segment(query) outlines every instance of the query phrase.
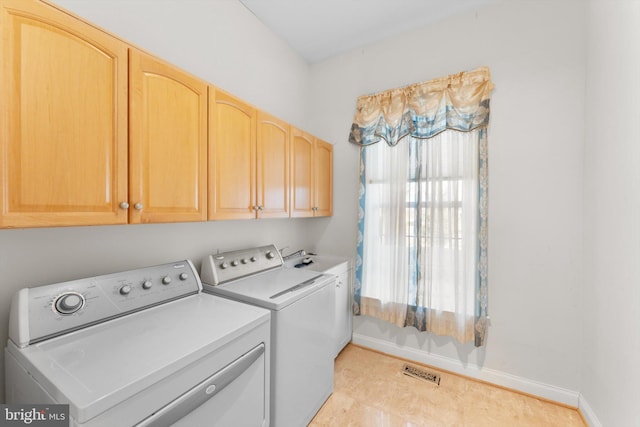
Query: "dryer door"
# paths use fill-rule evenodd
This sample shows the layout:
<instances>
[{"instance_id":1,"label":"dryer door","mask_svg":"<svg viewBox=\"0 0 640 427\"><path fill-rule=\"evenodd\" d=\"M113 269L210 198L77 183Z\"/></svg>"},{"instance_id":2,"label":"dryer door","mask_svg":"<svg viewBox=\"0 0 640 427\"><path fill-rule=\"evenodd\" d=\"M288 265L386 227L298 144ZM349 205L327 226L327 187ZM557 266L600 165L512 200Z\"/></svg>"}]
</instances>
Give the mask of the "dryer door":
<instances>
[{"instance_id":1,"label":"dryer door","mask_svg":"<svg viewBox=\"0 0 640 427\"><path fill-rule=\"evenodd\" d=\"M181 427L203 426L228 427L246 426L251 427L260 427L268 425L267 409L265 405L265 344L260 344L233 362L229 364L200 383L135 426L140 427L172 426Z\"/></svg>"}]
</instances>

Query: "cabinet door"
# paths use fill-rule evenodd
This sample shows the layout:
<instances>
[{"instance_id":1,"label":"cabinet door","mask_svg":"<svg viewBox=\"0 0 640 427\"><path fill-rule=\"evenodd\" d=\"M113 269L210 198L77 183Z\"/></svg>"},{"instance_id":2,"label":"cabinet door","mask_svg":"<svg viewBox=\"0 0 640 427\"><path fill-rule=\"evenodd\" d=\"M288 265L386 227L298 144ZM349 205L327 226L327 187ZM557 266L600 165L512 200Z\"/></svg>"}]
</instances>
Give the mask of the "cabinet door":
<instances>
[{"instance_id":1,"label":"cabinet door","mask_svg":"<svg viewBox=\"0 0 640 427\"><path fill-rule=\"evenodd\" d=\"M314 195L315 202L314 209L314 216L331 216L333 212L333 145L316 138L315 144L314 157L315 190Z\"/></svg>"},{"instance_id":2,"label":"cabinet door","mask_svg":"<svg viewBox=\"0 0 640 427\"><path fill-rule=\"evenodd\" d=\"M210 88L210 107L209 192L209 219L238 219L255 218L255 171L256 157L255 153L256 131L256 109L217 89Z\"/></svg>"},{"instance_id":3,"label":"cabinet door","mask_svg":"<svg viewBox=\"0 0 640 427\"><path fill-rule=\"evenodd\" d=\"M122 42L42 2L26 0L1 0L0 5L0 27L2 33L0 91L2 98L0 116L0 227L22 227L127 223L127 211L119 208L119 203L127 200L127 46Z\"/></svg>"},{"instance_id":4,"label":"cabinet door","mask_svg":"<svg viewBox=\"0 0 640 427\"><path fill-rule=\"evenodd\" d=\"M315 204L313 191L314 183L314 171L313 173L314 161L313 155L314 149L314 137L298 129L292 128L291 181L291 217L312 217L314 212L313 208Z\"/></svg>"},{"instance_id":5,"label":"cabinet door","mask_svg":"<svg viewBox=\"0 0 640 427\"><path fill-rule=\"evenodd\" d=\"M257 163L256 167L257 179L256 183L257 193L258 217L266 218L289 217L289 165L290 125L262 111L258 111L257 149L256 154Z\"/></svg>"},{"instance_id":6,"label":"cabinet door","mask_svg":"<svg viewBox=\"0 0 640 427\"><path fill-rule=\"evenodd\" d=\"M130 223L203 221L207 219L207 84L151 56L132 49L130 53L130 112L129 169Z\"/></svg>"}]
</instances>

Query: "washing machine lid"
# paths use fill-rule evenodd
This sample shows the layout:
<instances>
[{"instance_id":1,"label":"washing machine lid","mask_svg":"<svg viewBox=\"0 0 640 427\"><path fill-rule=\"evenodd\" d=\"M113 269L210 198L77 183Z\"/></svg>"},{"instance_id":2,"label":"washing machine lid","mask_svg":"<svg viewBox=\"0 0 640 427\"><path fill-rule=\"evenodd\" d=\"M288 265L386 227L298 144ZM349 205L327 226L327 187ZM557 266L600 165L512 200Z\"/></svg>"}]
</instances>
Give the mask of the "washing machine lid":
<instances>
[{"instance_id":1,"label":"washing machine lid","mask_svg":"<svg viewBox=\"0 0 640 427\"><path fill-rule=\"evenodd\" d=\"M269 321L270 314L267 310L202 293L109 321L20 349L13 344L7 348L24 364L34 377L57 402L70 402L70 414L79 423L83 423L132 396L216 350L259 325Z\"/></svg>"},{"instance_id":2,"label":"washing machine lid","mask_svg":"<svg viewBox=\"0 0 640 427\"><path fill-rule=\"evenodd\" d=\"M280 267L274 269L215 286L202 283L205 291L253 304L273 310L279 310L326 285L336 278L316 272L291 268Z\"/></svg>"}]
</instances>

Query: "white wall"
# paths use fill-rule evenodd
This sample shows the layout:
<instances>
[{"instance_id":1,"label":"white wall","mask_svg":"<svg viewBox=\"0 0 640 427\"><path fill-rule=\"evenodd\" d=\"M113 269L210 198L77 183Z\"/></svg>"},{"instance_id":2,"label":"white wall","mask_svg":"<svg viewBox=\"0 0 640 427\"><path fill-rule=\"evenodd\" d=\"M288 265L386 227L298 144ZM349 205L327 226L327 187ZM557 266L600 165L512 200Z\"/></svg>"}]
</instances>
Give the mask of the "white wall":
<instances>
[{"instance_id":1,"label":"white wall","mask_svg":"<svg viewBox=\"0 0 640 427\"><path fill-rule=\"evenodd\" d=\"M585 172L585 259L583 318L584 336L581 392L590 409L604 426L640 426L640 387L640 366L638 362L640 353L640 197L640 28L640 2L629 0L622 1L592 0L589 4L588 22L589 34L587 72L587 96Z\"/></svg>"},{"instance_id":2,"label":"white wall","mask_svg":"<svg viewBox=\"0 0 640 427\"><path fill-rule=\"evenodd\" d=\"M56 0L57 4L70 9L142 48L156 54L263 109L305 129L309 77L307 65L236 0L207 1L179 0L150 1L144 0L114 2L101 0ZM0 342L6 343L10 300L14 292L23 287L46 284L189 258L199 265L201 259L217 249L228 250L273 243L281 247L312 249L322 230L333 219L320 218L316 219L281 219L169 224L0 230ZM4 369L0 369L0 401L4 401ZM0 351L0 367L5 365Z\"/></svg>"},{"instance_id":3,"label":"white wall","mask_svg":"<svg viewBox=\"0 0 640 427\"><path fill-rule=\"evenodd\" d=\"M430 362L457 362L460 368L473 376L480 365L485 372L502 373L509 386L520 388L525 383L537 383L542 386L527 391L542 392L550 385L548 396L575 405L580 384L581 337L582 199L582 167L584 132L585 42L585 4L579 0L558 2L507 2L480 8L467 14L330 59L312 67L311 117L310 130L336 142L336 216L340 219L328 225L319 244L321 251L355 255L358 149L346 142L357 96L430 79L485 65L490 67L496 88L491 101L492 110L489 134L490 207L489 218L489 307L491 323L487 345L482 349L408 329L401 329L364 316L355 318L356 339L384 350Z\"/></svg>"}]
</instances>

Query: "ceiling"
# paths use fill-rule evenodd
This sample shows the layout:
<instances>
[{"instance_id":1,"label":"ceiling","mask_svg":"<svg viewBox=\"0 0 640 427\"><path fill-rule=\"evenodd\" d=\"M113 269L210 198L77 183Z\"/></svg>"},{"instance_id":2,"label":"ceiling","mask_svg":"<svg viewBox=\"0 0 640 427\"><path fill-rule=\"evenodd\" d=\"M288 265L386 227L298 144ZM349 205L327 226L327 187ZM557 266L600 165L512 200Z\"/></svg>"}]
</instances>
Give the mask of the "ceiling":
<instances>
[{"instance_id":1,"label":"ceiling","mask_svg":"<svg viewBox=\"0 0 640 427\"><path fill-rule=\"evenodd\" d=\"M309 63L314 63L347 51L381 40L385 38L439 21L449 16L461 13L496 0L240 0L257 18L283 39Z\"/></svg>"}]
</instances>

